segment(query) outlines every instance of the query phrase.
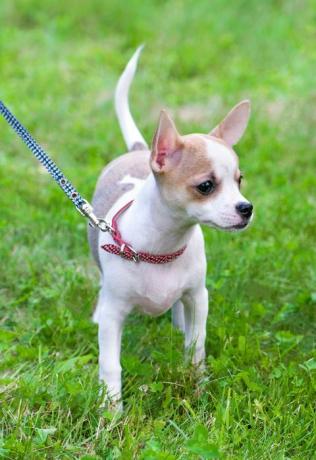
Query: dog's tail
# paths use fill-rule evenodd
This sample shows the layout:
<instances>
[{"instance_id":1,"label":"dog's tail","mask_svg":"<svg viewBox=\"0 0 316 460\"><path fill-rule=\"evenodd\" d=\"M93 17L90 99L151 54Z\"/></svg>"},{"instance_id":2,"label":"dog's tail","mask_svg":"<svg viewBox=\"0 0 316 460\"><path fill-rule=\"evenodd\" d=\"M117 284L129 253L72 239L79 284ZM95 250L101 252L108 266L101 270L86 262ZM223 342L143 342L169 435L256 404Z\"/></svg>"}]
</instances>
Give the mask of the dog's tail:
<instances>
[{"instance_id":1,"label":"dog's tail","mask_svg":"<svg viewBox=\"0 0 316 460\"><path fill-rule=\"evenodd\" d=\"M144 45L138 47L136 51L126 66L117 84L115 92L115 109L122 132L125 141L129 150L139 150L148 148L147 144L135 123L130 112L128 99L129 89L132 81L134 77L137 66L138 59Z\"/></svg>"}]
</instances>

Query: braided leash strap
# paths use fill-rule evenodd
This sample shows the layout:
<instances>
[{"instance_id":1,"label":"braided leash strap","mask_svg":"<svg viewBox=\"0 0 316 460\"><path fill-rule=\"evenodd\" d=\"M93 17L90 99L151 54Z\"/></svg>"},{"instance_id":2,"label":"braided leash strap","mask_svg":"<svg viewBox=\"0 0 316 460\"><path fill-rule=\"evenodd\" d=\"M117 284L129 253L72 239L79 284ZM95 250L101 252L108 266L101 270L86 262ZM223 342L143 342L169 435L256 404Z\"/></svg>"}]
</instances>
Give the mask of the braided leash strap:
<instances>
[{"instance_id":1,"label":"braided leash strap","mask_svg":"<svg viewBox=\"0 0 316 460\"><path fill-rule=\"evenodd\" d=\"M20 137L34 155L46 169L53 178L71 201L72 201L78 210L81 211L82 205L86 202L75 188L65 177L57 166L44 150L34 139L26 129L17 119L4 104L0 100L0 112L8 123Z\"/></svg>"},{"instance_id":2,"label":"braided leash strap","mask_svg":"<svg viewBox=\"0 0 316 460\"><path fill-rule=\"evenodd\" d=\"M97 227L102 231L110 231L111 227L104 220L99 218L94 214L92 206L79 193L71 183L66 178L54 162L39 144L38 144L27 130L17 119L5 105L1 100L0 103L0 113L31 151L38 160L46 169L66 195L73 203L78 211L84 216L88 218L92 227Z\"/></svg>"}]
</instances>

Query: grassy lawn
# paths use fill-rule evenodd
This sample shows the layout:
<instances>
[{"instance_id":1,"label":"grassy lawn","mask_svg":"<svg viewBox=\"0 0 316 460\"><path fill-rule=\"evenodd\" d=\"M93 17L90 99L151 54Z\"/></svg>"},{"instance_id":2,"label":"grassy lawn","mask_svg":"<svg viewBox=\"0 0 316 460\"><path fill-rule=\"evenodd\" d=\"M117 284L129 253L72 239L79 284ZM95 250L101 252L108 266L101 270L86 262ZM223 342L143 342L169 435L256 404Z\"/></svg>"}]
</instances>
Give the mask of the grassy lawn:
<instances>
[{"instance_id":1,"label":"grassy lawn","mask_svg":"<svg viewBox=\"0 0 316 460\"><path fill-rule=\"evenodd\" d=\"M137 45L146 43L132 93L133 114L148 142L152 137L160 108L167 107L174 115L181 133L208 132L237 101L248 96L254 106L248 131L237 149L245 177L244 193L255 204L256 216L252 227L244 234L230 235L205 229L208 263L207 285L211 293L207 343L207 377L200 383L191 368L183 362L183 336L172 328L169 314L154 320L136 315L130 317L124 331L122 355L125 411L119 418L99 409L97 329L90 320L98 288L98 274L89 254L84 221L4 121L0 119L0 272L0 459L144 459L148 460L209 459L316 459L315 391L316 387L316 242L316 50L316 9L314 1L200 0L100 1L1 0L0 7L0 97L48 151L85 197L91 198L96 178L105 163L126 150L113 110L113 91L117 78Z\"/></svg>"}]
</instances>

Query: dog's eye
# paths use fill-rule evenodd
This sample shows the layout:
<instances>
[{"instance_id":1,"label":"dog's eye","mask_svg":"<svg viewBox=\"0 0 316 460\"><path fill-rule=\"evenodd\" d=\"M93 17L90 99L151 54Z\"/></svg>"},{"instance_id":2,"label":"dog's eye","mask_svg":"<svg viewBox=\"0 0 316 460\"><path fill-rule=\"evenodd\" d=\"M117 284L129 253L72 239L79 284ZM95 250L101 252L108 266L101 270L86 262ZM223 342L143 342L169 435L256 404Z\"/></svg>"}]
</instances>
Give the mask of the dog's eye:
<instances>
[{"instance_id":1,"label":"dog's eye","mask_svg":"<svg viewBox=\"0 0 316 460\"><path fill-rule=\"evenodd\" d=\"M208 180L198 185L197 188L200 193L204 195L208 195L209 194L214 190L215 186L215 184L210 180Z\"/></svg>"},{"instance_id":2,"label":"dog's eye","mask_svg":"<svg viewBox=\"0 0 316 460\"><path fill-rule=\"evenodd\" d=\"M240 188L242 181L243 177L242 173L239 177L238 182Z\"/></svg>"}]
</instances>

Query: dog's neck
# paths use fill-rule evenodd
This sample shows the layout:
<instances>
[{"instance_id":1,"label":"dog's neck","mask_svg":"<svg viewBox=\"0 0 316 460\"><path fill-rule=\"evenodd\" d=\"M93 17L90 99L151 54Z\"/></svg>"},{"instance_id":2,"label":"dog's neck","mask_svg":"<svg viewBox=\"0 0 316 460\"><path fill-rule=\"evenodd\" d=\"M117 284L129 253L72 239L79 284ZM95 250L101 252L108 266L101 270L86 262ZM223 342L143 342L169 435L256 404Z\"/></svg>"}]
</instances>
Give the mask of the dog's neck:
<instances>
[{"instance_id":1,"label":"dog's neck","mask_svg":"<svg viewBox=\"0 0 316 460\"><path fill-rule=\"evenodd\" d=\"M139 191L132 205L126 212L119 227L123 237L126 241L132 245L135 250L159 254L162 254L174 252L186 245L191 238L195 225L188 221L188 218L180 211L170 208L161 194L153 174L150 174Z\"/></svg>"}]
</instances>

